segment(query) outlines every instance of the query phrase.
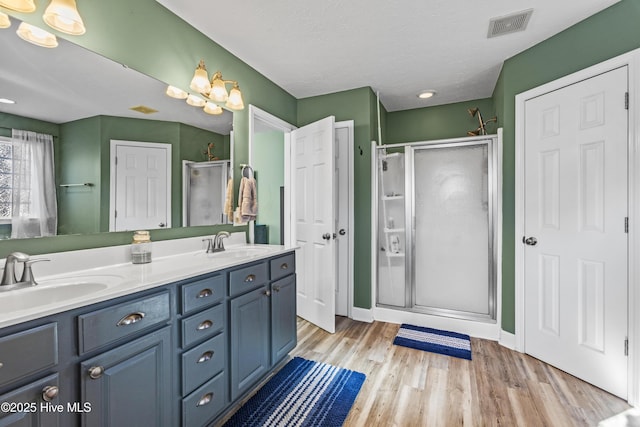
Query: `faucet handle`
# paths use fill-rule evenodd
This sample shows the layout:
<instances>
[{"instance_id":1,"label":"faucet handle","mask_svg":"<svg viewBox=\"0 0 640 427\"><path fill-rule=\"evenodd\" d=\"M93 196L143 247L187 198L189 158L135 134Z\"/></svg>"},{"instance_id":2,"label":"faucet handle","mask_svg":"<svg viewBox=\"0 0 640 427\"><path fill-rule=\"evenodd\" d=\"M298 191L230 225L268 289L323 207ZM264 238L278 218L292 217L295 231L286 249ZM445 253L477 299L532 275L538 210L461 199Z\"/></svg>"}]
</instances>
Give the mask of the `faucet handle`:
<instances>
[{"instance_id":1,"label":"faucet handle","mask_svg":"<svg viewBox=\"0 0 640 427\"><path fill-rule=\"evenodd\" d=\"M39 262L46 261L50 261L50 259L44 258L38 258L36 259L29 259L26 261L24 261L24 267L22 275L20 282L26 282L33 286L38 285L33 275L32 264Z\"/></svg>"},{"instance_id":2,"label":"faucet handle","mask_svg":"<svg viewBox=\"0 0 640 427\"><path fill-rule=\"evenodd\" d=\"M214 237L209 237L207 238L203 238L202 241L205 242L205 241L207 242L207 246L206 253L210 253L213 252L214 243L213 242Z\"/></svg>"}]
</instances>

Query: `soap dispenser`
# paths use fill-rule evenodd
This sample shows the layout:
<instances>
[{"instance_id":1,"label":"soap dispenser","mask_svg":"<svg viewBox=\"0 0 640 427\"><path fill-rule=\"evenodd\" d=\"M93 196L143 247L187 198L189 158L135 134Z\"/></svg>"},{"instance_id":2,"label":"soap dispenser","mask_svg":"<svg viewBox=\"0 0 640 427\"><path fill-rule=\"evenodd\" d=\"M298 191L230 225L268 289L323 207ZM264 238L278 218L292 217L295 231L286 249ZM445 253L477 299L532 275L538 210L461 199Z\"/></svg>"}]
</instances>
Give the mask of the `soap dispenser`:
<instances>
[{"instance_id":1,"label":"soap dispenser","mask_svg":"<svg viewBox=\"0 0 640 427\"><path fill-rule=\"evenodd\" d=\"M151 242L149 232L150 231L143 230L139 231L135 231L133 237L133 241L131 245L131 258L133 264L137 264L150 263L152 251L151 250Z\"/></svg>"}]
</instances>

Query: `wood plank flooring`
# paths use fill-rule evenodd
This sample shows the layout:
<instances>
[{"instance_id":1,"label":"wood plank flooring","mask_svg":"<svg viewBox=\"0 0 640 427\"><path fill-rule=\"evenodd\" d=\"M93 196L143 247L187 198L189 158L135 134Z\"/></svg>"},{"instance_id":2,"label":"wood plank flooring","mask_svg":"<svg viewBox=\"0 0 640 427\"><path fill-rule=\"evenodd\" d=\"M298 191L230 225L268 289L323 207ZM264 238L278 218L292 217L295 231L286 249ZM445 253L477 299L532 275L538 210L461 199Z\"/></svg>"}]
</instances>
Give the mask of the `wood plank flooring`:
<instances>
[{"instance_id":1,"label":"wood plank flooring","mask_svg":"<svg viewBox=\"0 0 640 427\"><path fill-rule=\"evenodd\" d=\"M367 378L346 421L345 426L571 426L595 426L602 420L630 408L626 402L527 355L507 349L492 341L472 338L472 361L435 354L398 346L391 344L400 325L380 322L364 323L336 316L336 334L330 334L298 318L298 345L291 355L331 364L365 373Z\"/></svg>"}]
</instances>

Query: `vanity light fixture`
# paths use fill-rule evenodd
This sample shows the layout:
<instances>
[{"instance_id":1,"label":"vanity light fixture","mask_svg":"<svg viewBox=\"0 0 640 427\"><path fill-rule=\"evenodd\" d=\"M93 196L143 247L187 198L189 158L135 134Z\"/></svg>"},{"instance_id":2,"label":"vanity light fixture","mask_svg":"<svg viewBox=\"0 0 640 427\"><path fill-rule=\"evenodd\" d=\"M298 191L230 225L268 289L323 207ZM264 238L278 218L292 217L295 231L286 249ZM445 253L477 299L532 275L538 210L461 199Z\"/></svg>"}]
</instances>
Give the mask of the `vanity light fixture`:
<instances>
[{"instance_id":1,"label":"vanity light fixture","mask_svg":"<svg viewBox=\"0 0 640 427\"><path fill-rule=\"evenodd\" d=\"M11 26L11 22L9 17L7 14L0 12L0 29L3 29L8 28Z\"/></svg>"},{"instance_id":2,"label":"vanity light fixture","mask_svg":"<svg viewBox=\"0 0 640 427\"><path fill-rule=\"evenodd\" d=\"M207 101L203 109L205 113L213 115L219 115L223 113L223 108L218 105L214 103L213 102Z\"/></svg>"},{"instance_id":3,"label":"vanity light fixture","mask_svg":"<svg viewBox=\"0 0 640 427\"><path fill-rule=\"evenodd\" d=\"M426 90L419 92L417 95L418 98L423 99L428 99L436 95L436 91L432 90Z\"/></svg>"},{"instance_id":4,"label":"vanity light fixture","mask_svg":"<svg viewBox=\"0 0 640 427\"><path fill-rule=\"evenodd\" d=\"M0 6L12 10L19 12L26 13L30 13L36 10L36 8L34 0L0 0Z\"/></svg>"},{"instance_id":5,"label":"vanity light fixture","mask_svg":"<svg viewBox=\"0 0 640 427\"><path fill-rule=\"evenodd\" d=\"M206 101L199 97L195 95L191 94L190 93L186 99L187 104L197 107L203 107L206 103Z\"/></svg>"},{"instance_id":6,"label":"vanity light fixture","mask_svg":"<svg viewBox=\"0 0 640 427\"><path fill-rule=\"evenodd\" d=\"M242 99L242 95L237 81L229 80L224 80L220 71L213 74L210 83L208 78L208 74L203 60L200 60L189 87L209 100L219 103L226 102L226 106L231 109L238 110L244 109L244 103ZM227 91L226 84L232 84L232 88L229 94Z\"/></svg>"},{"instance_id":7,"label":"vanity light fixture","mask_svg":"<svg viewBox=\"0 0 640 427\"><path fill-rule=\"evenodd\" d=\"M0 98L0 103L3 104L14 104L17 102L11 99L5 98L4 98Z\"/></svg>"},{"instance_id":8,"label":"vanity light fixture","mask_svg":"<svg viewBox=\"0 0 640 427\"><path fill-rule=\"evenodd\" d=\"M188 93L184 91L183 90L171 85L167 86L166 94L169 96L176 99L185 99L188 97Z\"/></svg>"},{"instance_id":9,"label":"vanity light fixture","mask_svg":"<svg viewBox=\"0 0 640 427\"><path fill-rule=\"evenodd\" d=\"M50 48L54 48L58 46L58 44L56 36L46 31L25 22L22 22L19 26L16 32L19 37L26 41L41 47Z\"/></svg>"},{"instance_id":10,"label":"vanity light fixture","mask_svg":"<svg viewBox=\"0 0 640 427\"><path fill-rule=\"evenodd\" d=\"M51 2L44 12L43 19L50 27L67 34L74 35L83 35L86 31L83 21L77 9L76 2L75 0L51 0Z\"/></svg>"}]
</instances>

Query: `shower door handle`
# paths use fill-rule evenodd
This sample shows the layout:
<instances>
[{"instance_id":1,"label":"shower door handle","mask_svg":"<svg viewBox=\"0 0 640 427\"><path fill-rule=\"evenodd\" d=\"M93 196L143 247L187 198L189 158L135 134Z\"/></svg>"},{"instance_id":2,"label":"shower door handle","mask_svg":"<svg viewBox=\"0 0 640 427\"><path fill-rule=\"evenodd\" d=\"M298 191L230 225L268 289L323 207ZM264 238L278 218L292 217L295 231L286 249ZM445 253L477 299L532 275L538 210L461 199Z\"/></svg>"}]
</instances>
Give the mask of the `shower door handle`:
<instances>
[{"instance_id":1,"label":"shower door handle","mask_svg":"<svg viewBox=\"0 0 640 427\"><path fill-rule=\"evenodd\" d=\"M534 237L527 237L529 238L523 237L523 243L527 244L525 245L535 246L537 243L537 239Z\"/></svg>"}]
</instances>

